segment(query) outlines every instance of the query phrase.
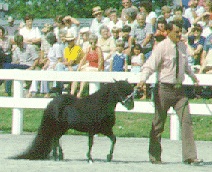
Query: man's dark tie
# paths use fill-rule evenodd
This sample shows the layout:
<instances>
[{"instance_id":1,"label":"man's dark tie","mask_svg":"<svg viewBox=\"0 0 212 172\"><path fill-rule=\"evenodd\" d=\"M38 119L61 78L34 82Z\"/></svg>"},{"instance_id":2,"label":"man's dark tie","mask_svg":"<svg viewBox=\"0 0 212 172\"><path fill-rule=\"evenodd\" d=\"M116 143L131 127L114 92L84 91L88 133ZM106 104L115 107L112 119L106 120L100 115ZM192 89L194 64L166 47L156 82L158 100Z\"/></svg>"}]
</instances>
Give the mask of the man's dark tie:
<instances>
[{"instance_id":1,"label":"man's dark tie","mask_svg":"<svg viewBox=\"0 0 212 172\"><path fill-rule=\"evenodd\" d=\"M176 80L178 78L179 70L179 53L178 48L176 43Z\"/></svg>"}]
</instances>

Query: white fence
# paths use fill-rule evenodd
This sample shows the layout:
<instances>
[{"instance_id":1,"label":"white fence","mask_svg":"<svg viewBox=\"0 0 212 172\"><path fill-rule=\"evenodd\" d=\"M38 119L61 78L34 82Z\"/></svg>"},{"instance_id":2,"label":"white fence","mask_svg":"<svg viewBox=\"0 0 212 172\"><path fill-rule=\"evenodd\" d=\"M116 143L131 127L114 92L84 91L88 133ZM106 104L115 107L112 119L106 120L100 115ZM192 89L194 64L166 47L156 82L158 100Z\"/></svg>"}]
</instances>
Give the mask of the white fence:
<instances>
[{"instance_id":1,"label":"white fence","mask_svg":"<svg viewBox=\"0 0 212 172\"><path fill-rule=\"evenodd\" d=\"M140 73L120 72L68 72L46 71L32 71L15 69L11 69L7 70L1 69L0 72L0 79L7 80L14 80L14 92L13 97L0 97L0 107L7 108L13 108L12 130L12 134L21 134L23 129L23 108L35 108L42 109L46 107L48 103L53 99L49 98L23 98L23 80L28 80L51 81L85 81L90 83L89 85L90 93L95 92L98 88L99 83L105 83L114 82L113 78L114 79L119 80L123 80L127 79L131 83L138 83L140 80ZM136 101L134 109L128 111L120 104L117 105L116 110L121 112L142 113L154 113L154 106L153 102ZM170 140L180 140L180 126L178 117L175 112L172 108L167 112L171 114L170 129ZM212 109L212 105L208 105L208 107L204 104L190 104L190 113L194 115L210 115L208 108ZM200 82L199 85L212 85L211 75L199 74L197 76ZM146 83L155 83L156 78L154 73L149 79ZM185 80L183 84L187 84L192 85L193 83L189 77L185 76Z\"/></svg>"}]
</instances>

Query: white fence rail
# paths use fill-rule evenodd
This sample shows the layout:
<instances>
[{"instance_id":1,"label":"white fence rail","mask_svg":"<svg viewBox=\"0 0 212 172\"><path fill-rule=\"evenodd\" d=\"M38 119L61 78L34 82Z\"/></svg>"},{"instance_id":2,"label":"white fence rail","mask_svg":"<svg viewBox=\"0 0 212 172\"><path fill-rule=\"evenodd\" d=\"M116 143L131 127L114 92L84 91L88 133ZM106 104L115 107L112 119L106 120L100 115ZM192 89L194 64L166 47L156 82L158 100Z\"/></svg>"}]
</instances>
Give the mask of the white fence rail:
<instances>
[{"instance_id":1,"label":"white fence rail","mask_svg":"<svg viewBox=\"0 0 212 172\"><path fill-rule=\"evenodd\" d=\"M0 79L7 80L14 80L14 92L13 97L0 97L0 107L7 108L13 108L12 130L12 134L21 134L23 129L23 108L35 108L42 109L46 107L48 103L53 99L49 98L23 98L23 80L56 81L85 81L90 83L89 85L90 93L95 92L98 88L99 83L105 83L114 82L113 78L114 79L119 80L123 80L127 79L131 83L138 83L140 80L140 73L120 72L68 72L46 71L32 71L22 70L16 69L8 70L0 69ZM139 102L135 102L135 106L133 110L128 111L120 104L117 105L116 110L121 112L142 113L154 113L154 106L153 102L137 101ZM170 140L180 140L180 126L178 117L175 112L172 108L167 112L171 114L170 131ZM212 105L208 105L208 107L204 104L190 104L190 113L196 115L210 115L208 108L212 109ZM212 85L211 75L199 74L197 76L200 82L199 85ZM189 77L185 76L184 84L192 85L193 83ZM155 74L148 79L147 83L155 83L156 79Z\"/></svg>"}]
</instances>

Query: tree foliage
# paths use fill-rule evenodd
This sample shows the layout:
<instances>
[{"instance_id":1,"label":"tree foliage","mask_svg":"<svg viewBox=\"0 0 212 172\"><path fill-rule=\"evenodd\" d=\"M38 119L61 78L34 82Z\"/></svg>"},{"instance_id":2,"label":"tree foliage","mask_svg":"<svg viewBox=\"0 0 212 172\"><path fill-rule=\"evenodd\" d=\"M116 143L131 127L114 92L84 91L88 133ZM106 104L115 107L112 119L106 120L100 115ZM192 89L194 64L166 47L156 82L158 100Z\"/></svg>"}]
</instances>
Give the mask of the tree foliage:
<instances>
[{"instance_id":1,"label":"tree foliage","mask_svg":"<svg viewBox=\"0 0 212 172\"><path fill-rule=\"evenodd\" d=\"M96 1L88 0L29 0L31 1L25 0L5 0L9 5L9 10L6 15L10 15L17 19L21 19L26 15L32 15L36 18L53 18L57 16L58 15L70 15L76 18L91 18L92 16L92 8L96 6L100 6L101 7L103 11L110 7L117 8L120 12L122 7L121 2L121 0L94 0Z\"/></svg>"}]
</instances>

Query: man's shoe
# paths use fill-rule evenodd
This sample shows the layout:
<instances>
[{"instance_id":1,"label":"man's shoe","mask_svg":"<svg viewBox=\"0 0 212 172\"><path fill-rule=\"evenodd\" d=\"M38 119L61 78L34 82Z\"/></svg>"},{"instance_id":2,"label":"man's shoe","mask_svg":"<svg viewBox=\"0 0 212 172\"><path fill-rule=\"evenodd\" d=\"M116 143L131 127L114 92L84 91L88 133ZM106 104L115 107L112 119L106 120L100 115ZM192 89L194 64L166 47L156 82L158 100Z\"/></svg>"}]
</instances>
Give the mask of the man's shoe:
<instances>
[{"instance_id":1,"label":"man's shoe","mask_svg":"<svg viewBox=\"0 0 212 172\"><path fill-rule=\"evenodd\" d=\"M188 159L184 161L184 164L198 166L199 165L203 165L203 160L195 159Z\"/></svg>"}]
</instances>

